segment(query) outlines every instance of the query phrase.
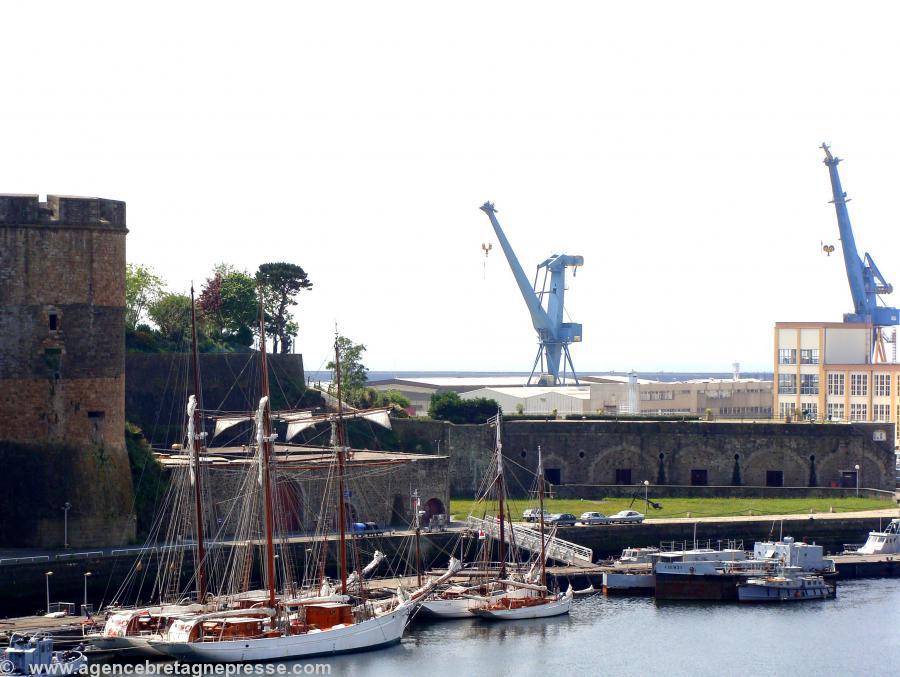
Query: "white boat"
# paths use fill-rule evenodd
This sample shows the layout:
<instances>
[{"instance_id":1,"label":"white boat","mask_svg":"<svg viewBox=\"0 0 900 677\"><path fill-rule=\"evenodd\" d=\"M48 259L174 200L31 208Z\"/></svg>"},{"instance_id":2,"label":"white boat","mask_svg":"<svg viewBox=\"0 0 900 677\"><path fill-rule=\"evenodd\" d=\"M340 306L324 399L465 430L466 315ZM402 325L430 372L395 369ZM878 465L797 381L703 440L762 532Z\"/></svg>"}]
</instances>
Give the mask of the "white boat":
<instances>
[{"instance_id":1,"label":"white boat","mask_svg":"<svg viewBox=\"0 0 900 677\"><path fill-rule=\"evenodd\" d=\"M750 578L737 586L738 600L742 602L777 602L822 600L833 596L833 592L821 576L804 574L800 567L780 567L775 576L758 577Z\"/></svg>"},{"instance_id":2,"label":"white boat","mask_svg":"<svg viewBox=\"0 0 900 677\"><path fill-rule=\"evenodd\" d=\"M481 618L498 621L520 620L553 617L569 613L570 607L575 594L571 586L566 592L555 596L545 596L545 594L539 594L523 596L506 596L489 605L473 609L469 612Z\"/></svg>"},{"instance_id":3,"label":"white boat","mask_svg":"<svg viewBox=\"0 0 900 677\"><path fill-rule=\"evenodd\" d=\"M868 538L865 544L855 552L857 553L870 555L877 554L891 554L900 553L900 519L893 519L883 531L875 531L869 532Z\"/></svg>"},{"instance_id":4,"label":"white boat","mask_svg":"<svg viewBox=\"0 0 900 677\"><path fill-rule=\"evenodd\" d=\"M444 619L459 619L472 617L470 610L486 605L504 595L507 591L499 589L494 590L487 594L478 594L478 587L451 586L445 590L430 596L420 604L420 612L427 616Z\"/></svg>"},{"instance_id":5,"label":"white boat","mask_svg":"<svg viewBox=\"0 0 900 677\"><path fill-rule=\"evenodd\" d=\"M344 617L349 623L342 622L327 628L312 628L307 625L297 634L288 634L277 628L271 619L245 616L218 618L200 617L175 621L166 640L150 640L151 646L163 653L178 660L196 662L220 662L227 663L283 660L335 654L380 648L400 642L414 604L410 602L403 602L393 610L359 622L347 618L350 606L331 603L312 605L307 609L317 606L329 610L347 611L335 615ZM300 630L301 626L292 622L288 627ZM238 636L231 640L225 638L232 634ZM249 631L253 636L239 637Z\"/></svg>"},{"instance_id":6,"label":"white boat","mask_svg":"<svg viewBox=\"0 0 900 677\"><path fill-rule=\"evenodd\" d=\"M110 652L117 657L126 658L143 658L148 659L159 658L164 656L149 644L149 639L161 639L164 630L172 619L179 618L203 612L203 605L171 605L122 610L108 616L102 632L86 635L85 639L96 649Z\"/></svg>"},{"instance_id":7,"label":"white boat","mask_svg":"<svg viewBox=\"0 0 900 677\"><path fill-rule=\"evenodd\" d=\"M588 588L583 589L579 590L573 590L573 595L577 597L582 596L589 596L594 594L597 592L592 583Z\"/></svg>"},{"instance_id":8,"label":"white boat","mask_svg":"<svg viewBox=\"0 0 900 677\"><path fill-rule=\"evenodd\" d=\"M87 665L87 659L81 651L53 651L53 640L49 635L37 634L29 638L19 633L14 633L10 638L8 647L3 651L0 672L7 675L61 674L66 675L80 673Z\"/></svg>"}]
</instances>

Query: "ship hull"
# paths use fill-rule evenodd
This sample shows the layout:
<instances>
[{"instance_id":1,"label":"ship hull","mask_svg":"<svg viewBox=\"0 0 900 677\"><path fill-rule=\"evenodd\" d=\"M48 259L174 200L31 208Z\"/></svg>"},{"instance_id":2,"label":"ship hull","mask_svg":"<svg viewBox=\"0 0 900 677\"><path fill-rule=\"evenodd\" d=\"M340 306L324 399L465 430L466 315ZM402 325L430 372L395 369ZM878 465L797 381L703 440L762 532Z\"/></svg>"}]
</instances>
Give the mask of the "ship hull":
<instances>
[{"instance_id":1,"label":"ship hull","mask_svg":"<svg viewBox=\"0 0 900 677\"><path fill-rule=\"evenodd\" d=\"M412 607L406 605L394 611L365 621L342 627L316 632L268 638L205 642L152 642L153 647L179 661L217 663L258 662L274 661L373 650L397 644L401 641Z\"/></svg>"}]
</instances>

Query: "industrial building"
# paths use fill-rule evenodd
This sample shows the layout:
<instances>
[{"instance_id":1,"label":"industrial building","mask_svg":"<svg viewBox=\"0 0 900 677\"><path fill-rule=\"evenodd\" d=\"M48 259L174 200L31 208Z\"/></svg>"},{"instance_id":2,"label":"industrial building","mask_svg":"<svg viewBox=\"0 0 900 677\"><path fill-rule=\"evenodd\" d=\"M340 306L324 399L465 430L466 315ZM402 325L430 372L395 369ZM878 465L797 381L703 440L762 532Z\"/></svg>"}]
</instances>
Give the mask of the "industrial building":
<instances>
[{"instance_id":1,"label":"industrial building","mask_svg":"<svg viewBox=\"0 0 900 677\"><path fill-rule=\"evenodd\" d=\"M433 393L449 391L458 392L463 399L483 397L496 400L505 413L544 414L551 415L555 410L558 415L584 414L707 415L720 419L767 419L772 417L772 382L753 378L718 379L710 378L679 381L661 381L617 375L590 375L579 377L579 386L525 386L523 376L475 377L413 377L378 380L368 383L374 389L399 391L411 401L411 415L426 416Z\"/></svg>"}]
</instances>

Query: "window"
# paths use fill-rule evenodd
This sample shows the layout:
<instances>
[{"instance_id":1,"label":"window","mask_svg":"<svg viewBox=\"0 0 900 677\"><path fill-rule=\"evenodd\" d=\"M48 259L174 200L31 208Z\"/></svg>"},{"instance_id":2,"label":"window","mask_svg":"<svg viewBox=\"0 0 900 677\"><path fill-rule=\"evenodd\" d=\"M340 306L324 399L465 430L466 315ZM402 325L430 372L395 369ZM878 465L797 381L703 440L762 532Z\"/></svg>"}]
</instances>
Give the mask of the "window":
<instances>
[{"instance_id":1,"label":"window","mask_svg":"<svg viewBox=\"0 0 900 677\"><path fill-rule=\"evenodd\" d=\"M620 485L626 485L631 484L631 469L615 469L615 484Z\"/></svg>"},{"instance_id":2,"label":"window","mask_svg":"<svg viewBox=\"0 0 900 677\"><path fill-rule=\"evenodd\" d=\"M819 392L819 378L818 374L801 374L800 394L817 395Z\"/></svg>"},{"instance_id":3,"label":"window","mask_svg":"<svg viewBox=\"0 0 900 677\"><path fill-rule=\"evenodd\" d=\"M778 393L781 394L796 394L796 374L779 374Z\"/></svg>"},{"instance_id":4,"label":"window","mask_svg":"<svg viewBox=\"0 0 900 677\"><path fill-rule=\"evenodd\" d=\"M801 349L800 354L801 364L819 364L819 353L818 349Z\"/></svg>"},{"instance_id":5,"label":"window","mask_svg":"<svg viewBox=\"0 0 900 677\"><path fill-rule=\"evenodd\" d=\"M789 416L794 416L796 412L796 402L781 402L779 408L779 414L780 418L785 418Z\"/></svg>"},{"instance_id":6,"label":"window","mask_svg":"<svg viewBox=\"0 0 900 677\"><path fill-rule=\"evenodd\" d=\"M850 421L867 421L867 405L863 404L851 403L850 408Z\"/></svg>"},{"instance_id":7,"label":"window","mask_svg":"<svg viewBox=\"0 0 900 677\"><path fill-rule=\"evenodd\" d=\"M839 421L844 419L845 412L843 403L828 403L826 406L826 411L828 419L829 420Z\"/></svg>"},{"instance_id":8,"label":"window","mask_svg":"<svg viewBox=\"0 0 900 677\"><path fill-rule=\"evenodd\" d=\"M866 396L868 393L868 374L851 374L851 396Z\"/></svg>"},{"instance_id":9,"label":"window","mask_svg":"<svg viewBox=\"0 0 900 677\"><path fill-rule=\"evenodd\" d=\"M875 374L873 377L873 386L874 390L873 394L876 396L890 396L891 392L891 378L889 374Z\"/></svg>"},{"instance_id":10,"label":"window","mask_svg":"<svg viewBox=\"0 0 900 677\"><path fill-rule=\"evenodd\" d=\"M783 471L779 470L766 470L766 487L783 487Z\"/></svg>"},{"instance_id":11,"label":"window","mask_svg":"<svg viewBox=\"0 0 900 677\"><path fill-rule=\"evenodd\" d=\"M813 403L801 402L801 414L804 419L810 420L814 420L818 418L818 407L817 403Z\"/></svg>"},{"instance_id":12,"label":"window","mask_svg":"<svg viewBox=\"0 0 900 677\"><path fill-rule=\"evenodd\" d=\"M48 327L50 331L57 331L59 327L58 314L52 310L48 315Z\"/></svg>"},{"instance_id":13,"label":"window","mask_svg":"<svg viewBox=\"0 0 900 677\"><path fill-rule=\"evenodd\" d=\"M779 349L779 364L787 365L791 365L796 364L796 349Z\"/></svg>"},{"instance_id":14,"label":"window","mask_svg":"<svg viewBox=\"0 0 900 677\"><path fill-rule=\"evenodd\" d=\"M691 469L691 486L706 486L708 483L708 473L706 469Z\"/></svg>"},{"instance_id":15,"label":"window","mask_svg":"<svg viewBox=\"0 0 900 677\"><path fill-rule=\"evenodd\" d=\"M890 405L884 404L873 404L873 421L890 421Z\"/></svg>"},{"instance_id":16,"label":"window","mask_svg":"<svg viewBox=\"0 0 900 677\"><path fill-rule=\"evenodd\" d=\"M845 382L844 379L844 374L840 373L829 373L827 377L827 394L832 395L844 395Z\"/></svg>"},{"instance_id":17,"label":"window","mask_svg":"<svg viewBox=\"0 0 900 677\"><path fill-rule=\"evenodd\" d=\"M648 391L639 393L641 400L645 401L674 400L674 391Z\"/></svg>"}]
</instances>

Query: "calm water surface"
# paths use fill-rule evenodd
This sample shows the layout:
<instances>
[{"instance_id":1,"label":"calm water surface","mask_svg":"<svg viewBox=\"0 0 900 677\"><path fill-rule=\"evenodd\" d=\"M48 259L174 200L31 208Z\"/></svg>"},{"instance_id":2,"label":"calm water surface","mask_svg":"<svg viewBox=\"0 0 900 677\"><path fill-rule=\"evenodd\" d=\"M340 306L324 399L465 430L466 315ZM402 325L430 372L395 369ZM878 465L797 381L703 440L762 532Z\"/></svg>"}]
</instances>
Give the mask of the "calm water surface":
<instances>
[{"instance_id":1,"label":"calm water surface","mask_svg":"<svg viewBox=\"0 0 900 677\"><path fill-rule=\"evenodd\" d=\"M331 675L363 676L526 675L643 675L653 671L665 675L742 675L900 675L900 579L881 579L840 582L837 599L784 606L749 606L730 604L657 603L651 598L606 598L599 596L576 600L568 617L496 624L476 619L439 622L413 622L400 645L383 650L318 660L331 664Z\"/></svg>"}]
</instances>

